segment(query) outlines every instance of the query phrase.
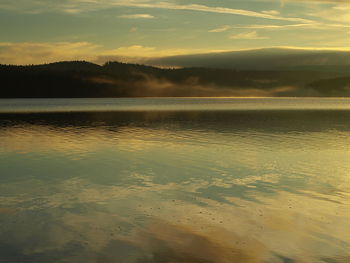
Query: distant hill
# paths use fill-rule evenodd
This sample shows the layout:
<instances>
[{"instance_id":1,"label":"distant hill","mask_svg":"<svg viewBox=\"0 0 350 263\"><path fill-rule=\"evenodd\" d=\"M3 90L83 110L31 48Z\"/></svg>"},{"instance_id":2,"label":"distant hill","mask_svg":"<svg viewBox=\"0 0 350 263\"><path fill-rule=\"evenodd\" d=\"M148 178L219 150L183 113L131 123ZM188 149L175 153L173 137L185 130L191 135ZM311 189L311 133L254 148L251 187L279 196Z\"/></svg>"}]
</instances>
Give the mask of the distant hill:
<instances>
[{"instance_id":1,"label":"distant hill","mask_svg":"<svg viewBox=\"0 0 350 263\"><path fill-rule=\"evenodd\" d=\"M195 67L174 69L167 69L135 64L130 64L115 62L108 62L102 66L84 61L67 61L41 65L22 66L0 65L0 98L35 98L100 97L160 97L165 96L169 97L214 96L350 96L349 84L350 80L350 74L345 71L332 70L333 68L318 70L312 70L308 68L301 70L242 70Z\"/></svg>"},{"instance_id":2,"label":"distant hill","mask_svg":"<svg viewBox=\"0 0 350 263\"><path fill-rule=\"evenodd\" d=\"M145 60L144 63L151 65L174 67L198 67L221 68L243 70L303 70L326 71L350 72L350 51L309 50L280 48L269 48L262 49L239 51L202 54L176 56L157 58Z\"/></svg>"}]
</instances>

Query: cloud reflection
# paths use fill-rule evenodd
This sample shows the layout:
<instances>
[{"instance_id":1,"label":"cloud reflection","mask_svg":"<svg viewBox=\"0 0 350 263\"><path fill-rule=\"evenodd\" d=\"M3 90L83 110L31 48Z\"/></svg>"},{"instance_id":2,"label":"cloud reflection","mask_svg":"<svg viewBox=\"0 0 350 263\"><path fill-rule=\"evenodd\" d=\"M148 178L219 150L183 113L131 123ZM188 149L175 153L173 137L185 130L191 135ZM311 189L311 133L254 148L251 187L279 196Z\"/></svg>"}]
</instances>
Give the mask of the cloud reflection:
<instances>
[{"instance_id":1,"label":"cloud reflection","mask_svg":"<svg viewBox=\"0 0 350 263\"><path fill-rule=\"evenodd\" d=\"M196 112L182 115L170 114L123 115L118 112L102 118L97 114L85 123L79 115L72 119L52 116L46 120L2 124L0 132L2 148L0 154L2 165L0 191L0 236L0 253L9 262L49 262L51 258L68 262L178 263L183 262L195 263L230 262L246 263L327 262L347 263L350 242L349 181L347 166L348 160L349 128L344 124L347 116L336 113L327 117L324 113L311 115L316 118L300 119L298 113L260 114L237 113L205 114ZM7 166L14 157L25 156L21 165ZM22 167L38 164L31 175ZM62 157L58 153L66 156L63 169L60 161ZM23 172L22 178L15 175L14 170ZM27 155L36 151L42 155ZM290 116L287 121L280 116ZM328 131L329 123L334 129ZM81 154L81 160L74 155Z\"/></svg>"}]
</instances>

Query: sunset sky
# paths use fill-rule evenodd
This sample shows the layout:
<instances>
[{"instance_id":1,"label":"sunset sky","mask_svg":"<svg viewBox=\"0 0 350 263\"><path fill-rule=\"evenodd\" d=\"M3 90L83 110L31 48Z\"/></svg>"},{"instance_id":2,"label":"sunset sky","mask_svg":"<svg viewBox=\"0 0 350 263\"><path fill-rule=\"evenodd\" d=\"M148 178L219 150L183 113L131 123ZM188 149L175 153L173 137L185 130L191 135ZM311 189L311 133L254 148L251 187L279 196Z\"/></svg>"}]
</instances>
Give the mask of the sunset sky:
<instances>
[{"instance_id":1,"label":"sunset sky","mask_svg":"<svg viewBox=\"0 0 350 263\"><path fill-rule=\"evenodd\" d=\"M350 1L346 0L329 1L325 0L286 1L272 0L246 0L242 1L228 0L98 0L0 0L0 63L22 64L50 62L60 60L84 59L95 62L111 59L127 59L124 57L152 57L174 55L272 47L284 47L330 49L348 49L350 41Z\"/></svg>"}]
</instances>

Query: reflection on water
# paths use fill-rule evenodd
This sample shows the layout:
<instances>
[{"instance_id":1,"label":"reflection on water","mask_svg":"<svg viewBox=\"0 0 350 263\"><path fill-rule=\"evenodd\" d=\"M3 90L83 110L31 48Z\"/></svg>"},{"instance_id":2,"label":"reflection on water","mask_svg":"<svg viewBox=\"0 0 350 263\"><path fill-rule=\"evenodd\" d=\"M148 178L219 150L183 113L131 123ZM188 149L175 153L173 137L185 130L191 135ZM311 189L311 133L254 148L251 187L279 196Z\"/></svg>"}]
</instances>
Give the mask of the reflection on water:
<instances>
[{"instance_id":1,"label":"reflection on water","mask_svg":"<svg viewBox=\"0 0 350 263\"><path fill-rule=\"evenodd\" d=\"M0 114L0 262L52 262L209 263L242 262L246 263L329 262L350 263L350 149L350 111L275 111L176 111L60 113L32 114Z\"/></svg>"},{"instance_id":2,"label":"reflection on water","mask_svg":"<svg viewBox=\"0 0 350 263\"><path fill-rule=\"evenodd\" d=\"M182 111L199 110L203 111L224 110L310 110L350 110L350 98L135 98L83 98L61 99L57 99L0 99L0 112L3 113L30 113L39 112L43 113L52 112L97 112L120 111L128 112L133 111Z\"/></svg>"}]
</instances>

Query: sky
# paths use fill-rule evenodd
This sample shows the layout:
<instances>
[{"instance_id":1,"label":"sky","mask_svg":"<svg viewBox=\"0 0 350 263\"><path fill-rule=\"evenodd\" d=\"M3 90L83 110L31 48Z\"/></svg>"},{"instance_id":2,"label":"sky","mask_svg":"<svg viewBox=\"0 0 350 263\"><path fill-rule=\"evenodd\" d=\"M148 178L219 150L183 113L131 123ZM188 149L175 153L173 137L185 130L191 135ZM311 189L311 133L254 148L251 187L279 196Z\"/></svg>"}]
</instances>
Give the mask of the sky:
<instances>
[{"instance_id":1,"label":"sky","mask_svg":"<svg viewBox=\"0 0 350 263\"><path fill-rule=\"evenodd\" d=\"M0 64L34 64L65 60L85 60L101 63L107 60L134 61L141 57L154 57L262 48L277 47L285 47L315 49L350 49L350 0L242 0L85 0L0 0Z\"/></svg>"}]
</instances>

